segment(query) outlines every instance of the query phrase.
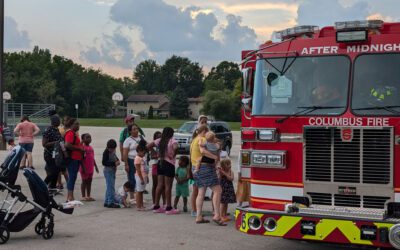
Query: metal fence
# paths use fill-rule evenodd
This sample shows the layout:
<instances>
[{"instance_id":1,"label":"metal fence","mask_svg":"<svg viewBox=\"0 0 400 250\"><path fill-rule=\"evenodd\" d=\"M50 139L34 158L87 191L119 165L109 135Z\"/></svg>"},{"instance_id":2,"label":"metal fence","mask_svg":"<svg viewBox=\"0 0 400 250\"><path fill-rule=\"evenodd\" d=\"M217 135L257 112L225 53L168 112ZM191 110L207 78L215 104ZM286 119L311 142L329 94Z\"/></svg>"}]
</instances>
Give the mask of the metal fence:
<instances>
[{"instance_id":1,"label":"metal fence","mask_svg":"<svg viewBox=\"0 0 400 250\"><path fill-rule=\"evenodd\" d=\"M55 104L40 104L18 103L5 103L4 108L4 121L9 125L14 125L18 123L23 115L27 115L31 121L37 124L43 124L48 123L48 115L49 111L55 109Z\"/></svg>"}]
</instances>

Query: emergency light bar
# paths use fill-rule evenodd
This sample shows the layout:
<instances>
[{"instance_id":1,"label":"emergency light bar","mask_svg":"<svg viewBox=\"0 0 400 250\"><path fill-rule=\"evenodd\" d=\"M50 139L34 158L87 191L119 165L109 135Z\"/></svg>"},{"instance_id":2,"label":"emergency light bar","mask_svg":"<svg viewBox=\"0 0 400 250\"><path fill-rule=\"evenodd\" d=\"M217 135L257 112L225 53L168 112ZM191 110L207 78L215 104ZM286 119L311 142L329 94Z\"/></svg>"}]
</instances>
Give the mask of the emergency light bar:
<instances>
[{"instance_id":1,"label":"emergency light bar","mask_svg":"<svg viewBox=\"0 0 400 250\"><path fill-rule=\"evenodd\" d=\"M365 20L361 21L353 21L339 22L335 22L335 28L337 31L350 30L361 30L374 29L378 29L382 27L383 23L383 21L381 20Z\"/></svg>"},{"instance_id":2,"label":"emergency light bar","mask_svg":"<svg viewBox=\"0 0 400 250\"><path fill-rule=\"evenodd\" d=\"M279 31L275 33L275 37L278 39L284 40L284 39L292 37L297 37L302 35L311 34L312 34L318 31L320 27L316 26L308 25L304 25L302 26L298 26Z\"/></svg>"}]
</instances>

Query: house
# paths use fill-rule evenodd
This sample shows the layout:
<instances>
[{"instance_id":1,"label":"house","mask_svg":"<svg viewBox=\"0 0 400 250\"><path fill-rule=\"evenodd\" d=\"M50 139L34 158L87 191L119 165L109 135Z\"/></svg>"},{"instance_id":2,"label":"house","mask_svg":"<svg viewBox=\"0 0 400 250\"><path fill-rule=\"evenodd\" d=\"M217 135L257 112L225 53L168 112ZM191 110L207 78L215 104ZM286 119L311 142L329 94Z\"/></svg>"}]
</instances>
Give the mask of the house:
<instances>
[{"instance_id":1,"label":"house","mask_svg":"<svg viewBox=\"0 0 400 250\"><path fill-rule=\"evenodd\" d=\"M137 114L143 116L147 116L151 105L153 108L153 116L158 117L168 118L170 115L170 102L169 98L165 95L132 95L126 99L127 107L127 114ZM203 107L203 97L198 97L196 98L188 98L189 105L188 110L189 118L193 119L197 119L200 114L200 112Z\"/></svg>"},{"instance_id":2,"label":"house","mask_svg":"<svg viewBox=\"0 0 400 250\"><path fill-rule=\"evenodd\" d=\"M189 117L193 119L197 119L198 117L201 113L200 111L202 110L203 106L203 97L198 97L196 98L188 98L189 105L188 110Z\"/></svg>"},{"instance_id":3,"label":"house","mask_svg":"<svg viewBox=\"0 0 400 250\"><path fill-rule=\"evenodd\" d=\"M149 110L151 105L153 108L153 115L156 116L168 118L170 114L169 111L169 98L165 95L132 95L126 99L127 107L127 114L137 114L147 116Z\"/></svg>"}]
</instances>

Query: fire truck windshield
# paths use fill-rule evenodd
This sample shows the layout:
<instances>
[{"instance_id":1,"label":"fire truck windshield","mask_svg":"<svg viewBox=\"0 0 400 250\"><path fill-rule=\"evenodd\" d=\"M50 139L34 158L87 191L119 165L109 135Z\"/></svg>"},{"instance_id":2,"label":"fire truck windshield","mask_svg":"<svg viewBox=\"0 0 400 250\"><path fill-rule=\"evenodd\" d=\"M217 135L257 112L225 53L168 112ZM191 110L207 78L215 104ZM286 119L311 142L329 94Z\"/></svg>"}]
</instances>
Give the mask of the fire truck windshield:
<instances>
[{"instance_id":1,"label":"fire truck windshield","mask_svg":"<svg viewBox=\"0 0 400 250\"><path fill-rule=\"evenodd\" d=\"M320 56L318 57L307 57L271 58L258 60L256 66L256 72L254 90L252 115L295 115L304 110L304 107L317 107L304 112L303 115L337 115L345 113L349 86L350 60L347 56Z\"/></svg>"},{"instance_id":2,"label":"fire truck windshield","mask_svg":"<svg viewBox=\"0 0 400 250\"><path fill-rule=\"evenodd\" d=\"M353 89L352 108L354 113L358 115L400 115L400 100L399 96L400 84L400 54L369 54L357 57L354 64L354 78Z\"/></svg>"}]
</instances>

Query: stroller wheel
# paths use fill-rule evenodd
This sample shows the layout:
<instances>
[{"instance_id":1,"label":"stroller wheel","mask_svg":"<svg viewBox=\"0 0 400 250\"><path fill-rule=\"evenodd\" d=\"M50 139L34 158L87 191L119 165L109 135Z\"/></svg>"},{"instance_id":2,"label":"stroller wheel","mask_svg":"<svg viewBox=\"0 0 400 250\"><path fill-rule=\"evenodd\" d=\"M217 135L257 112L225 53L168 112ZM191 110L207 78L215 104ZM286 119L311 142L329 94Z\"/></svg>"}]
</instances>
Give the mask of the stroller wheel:
<instances>
[{"instance_id":1,"label":"stroller wheel","mask_svg":"<svg viewBox=\"0 0 400 250\"><path fill-rule=\"evenodd\" d=\"M0 244L4 244L8 241L10 236L10 232L9 232L8 228L4 227L0 227Z\"/></svg>"},{"instance_id":2,"label":"stroller wheel","mask_svg":"<svg viewBox=\"0 0 400 250\"><path fill-rule=\"evenodd\" d=\"M51 239L53 237L54 233L54 229L51 227L47 227L43 229L42 236L45 240Z\"/></svg>"},{"instance_id":3,"label":"stroller wheel","mask_svg":"<svg viewBox=\"0 0 400 250\"><path fill-rule=\"evenodd\" d=\"M38 235L42 235L44 227L45 227L44 223L42 223L39 221L35 226L35 231Z\"/></svg>"}]
</instances>

